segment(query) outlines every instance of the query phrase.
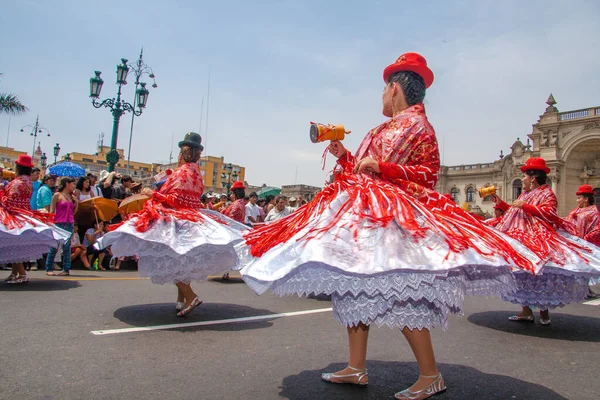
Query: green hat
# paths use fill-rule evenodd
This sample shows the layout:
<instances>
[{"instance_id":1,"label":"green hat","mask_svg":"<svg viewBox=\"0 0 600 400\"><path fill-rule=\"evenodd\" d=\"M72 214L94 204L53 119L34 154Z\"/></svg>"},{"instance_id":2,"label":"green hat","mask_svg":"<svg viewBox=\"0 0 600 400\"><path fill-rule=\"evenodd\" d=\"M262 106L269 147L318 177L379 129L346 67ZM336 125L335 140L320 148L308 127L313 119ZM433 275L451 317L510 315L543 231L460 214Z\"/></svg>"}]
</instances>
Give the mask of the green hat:
<instances>
[{"instance_id":1,"label":"green hat","mask_svg":"<svg viewBox=\"0 0 600 400\"><path fill-rule=\"evenodd\" d=\"M202 152L204 148L201 144L201 137L198 133L192 132L188 132L185 136L183 141L180 141L178 145L181 149L182 146L189 146L193 148L199 148Z\"/></svg>"}]
</instances>

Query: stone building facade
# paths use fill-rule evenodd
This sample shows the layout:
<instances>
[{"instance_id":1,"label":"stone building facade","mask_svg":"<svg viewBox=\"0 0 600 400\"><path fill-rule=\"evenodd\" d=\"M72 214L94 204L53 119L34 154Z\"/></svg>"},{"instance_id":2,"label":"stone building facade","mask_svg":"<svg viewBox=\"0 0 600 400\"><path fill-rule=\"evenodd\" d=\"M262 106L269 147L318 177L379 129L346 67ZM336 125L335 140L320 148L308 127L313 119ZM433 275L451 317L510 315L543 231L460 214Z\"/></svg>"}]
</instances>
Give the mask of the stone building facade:
<instances>
[{"instance_id":1,"label":"stone building facade","mask_svg":"<svg viewBox=\"0 0 600 400\"><path fill-rule=\"evenodd\" d=\"M543 157L551 169L549 176L549 183L557 196L559 215L564 216L571 210L577 206L575 192L581 184L590 184L600 197L600 106L564 112L560 112L555 106L556 101L550 94L545 111L533 126L532 132L524 144L519 138L512 144L510 155L500 154L500 159L492 162L466 165L442 166L436 190L441 193L450 193L458 204L466 204L471 211L491 217L493 204L489 197L483 199L477 194L480 188L493 185L497 188L497 193L501 198L510 203L521 193L521 180L522 174L519 168L531 157Z\"/></svg>"}]
</instances>

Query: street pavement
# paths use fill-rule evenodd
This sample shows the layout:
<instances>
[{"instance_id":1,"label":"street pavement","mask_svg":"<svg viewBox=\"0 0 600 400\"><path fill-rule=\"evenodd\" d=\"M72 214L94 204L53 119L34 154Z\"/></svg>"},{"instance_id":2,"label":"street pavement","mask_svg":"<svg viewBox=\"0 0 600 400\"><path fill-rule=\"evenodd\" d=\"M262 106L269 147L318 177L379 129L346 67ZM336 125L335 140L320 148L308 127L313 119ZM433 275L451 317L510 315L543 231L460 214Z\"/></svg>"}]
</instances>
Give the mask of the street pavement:
<instances>
[{"instance_id":1,"label":"street pavement","mask_svg":"<svg viewBox=\"0 0 600 400\"><path fill-rule=\"evenodd\" d=\"M70 278L48 277L39 271L31 273L32 280L28 285L12 286L0 283L0 331L3 339L0 354L0 399L346 399L391 399L394 393L411 385L419 373L411 352L399 329L372 328L369 344L368 363L370 383L368 388L327 384L320 381L320 373L344 368L347 359L347 340L345 330L333 320L326 298L277 297L271 294L257 296L239 280L197 282L194 287L204 303L186 318L176 318L174 310L176 291L173 285L154 285L133 271L103 272L74 271ZM435 399L600 399L599 363L600 345L600 305L582 304L569 306L552 313L552 326L512 323L506 320L519 307L495 299L471 298L465 303L465 315L451 318L449 332L432 331L439 366L449 390ZM127 331L123 329L142 327L149 330ZM166 330L170 324L187 324ZM295 312L317 310L307 314Z\"/></svg>"}]
</instances>

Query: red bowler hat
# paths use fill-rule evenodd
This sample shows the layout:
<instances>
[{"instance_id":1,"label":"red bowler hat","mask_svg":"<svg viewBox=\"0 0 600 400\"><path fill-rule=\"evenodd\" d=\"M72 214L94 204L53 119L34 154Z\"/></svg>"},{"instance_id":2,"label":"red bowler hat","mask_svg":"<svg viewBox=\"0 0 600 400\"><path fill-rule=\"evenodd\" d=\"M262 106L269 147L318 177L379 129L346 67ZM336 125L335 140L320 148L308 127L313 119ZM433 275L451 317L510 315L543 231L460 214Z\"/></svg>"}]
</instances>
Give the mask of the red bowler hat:
<instances>
[{"instance_id":1,"label":"red bowler hat","mask_svg":"<svg viewBox=\"0 0 600 400\"><path fill-rule=\"evenodd\" d=\"M430 87L434 80L434 73L427 67L427 63L424 57L417 53L411 52L403 54L392 64L385 68L383 75L384 82L387 82L390 75L400 71L410 71L417 74L423 78L426 88Z\"/></svg>"},{"instance_id":2,"label":"red bowler hat","mask_svg":"<svg viewBox=\"0 0 600 400\"><path fill-rule=\"evenodd\" d=\"M25 167L33 168L34 167L31 156L30 156L26 154L20 154L18 158L15 163L20 166Z\"/></svg>"},{"instance_id":3,"label":"red bowler hat","mask_svg":"<svg viewBox=\"0 0 600 400\"><path fill-rule=\"evenodd\" d=\"M550 168L547 167L546 162L543 158L537 157L532 157L527 160L525 165L519 169L523 172L530 170L535 170L544 171L547 175L550 171Z\"/></svg>"},{"instance_id":4,"label":"red bowler hat","mask_svg":"<svg viewBox=\"0 0 600 400\"><path fill-rule=\"evenodd\" d=\"M239 181L235 181L231 187L231 190L236 189L246 189L246 188L243 184L243 182Z\"/></svg>"},{"instance_id":5,"label":"red bowler hat","mask_svg":"<svg viewBox=\"0 0 600 400\"><path fill-rule=\"evenodd\" d=\"M583 195L585 194L594 195L594 193L593 189L591 185L581 185L576 193L576 195Z\"/></svg>"}]
</instances>

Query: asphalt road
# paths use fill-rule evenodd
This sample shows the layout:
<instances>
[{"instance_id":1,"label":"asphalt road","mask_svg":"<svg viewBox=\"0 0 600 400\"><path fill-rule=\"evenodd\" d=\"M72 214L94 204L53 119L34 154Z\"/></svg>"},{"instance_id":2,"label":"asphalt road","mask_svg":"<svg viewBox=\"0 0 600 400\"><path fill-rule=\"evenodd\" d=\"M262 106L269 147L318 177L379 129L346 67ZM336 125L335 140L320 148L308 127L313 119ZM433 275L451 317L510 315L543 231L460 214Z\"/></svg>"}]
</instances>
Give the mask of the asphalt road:
<instances>
[{"instance_id":1,"label":"asphalt road","mask_svg":"<svg viewBox=\"0 0 600 400\"><path fill-rule=\"evenodd\" d=\"M345 330L332 319L327 299L279 298L270 294L257 296L240 281L208 281L194 285L204 303L187 318L176 318L174 310L175 290L173 286L152 285L148 280L139 280L134 271L102 272L74 271L72 278L47 277L39 271L31 273L33 281L23 286L0 285L0 322L2 341L0 356L0 399L377 399L390 399L395 392L410 386L417 376L417 368L407 344L399 331L386 328L372 328L368 356L369 388L327 384L320 381L320 373L342 368L347 360L347 342ZM448 389L439 399L596 399L600 397L600 383L598 379L600 346L600 305L573 305L552 313L553 326L511 323L505 319L518 307L495 299L475 298L466 301L465 316L452 318L449 331L434 330L433 335L439 367L445 378ZM191 324L177 328L128 332L121 329L178 324ZM268 315L317 309L316 313L274 317ZM207 322L248 317L255 319L232 322Z\"/></svg>"}]
</instances>

